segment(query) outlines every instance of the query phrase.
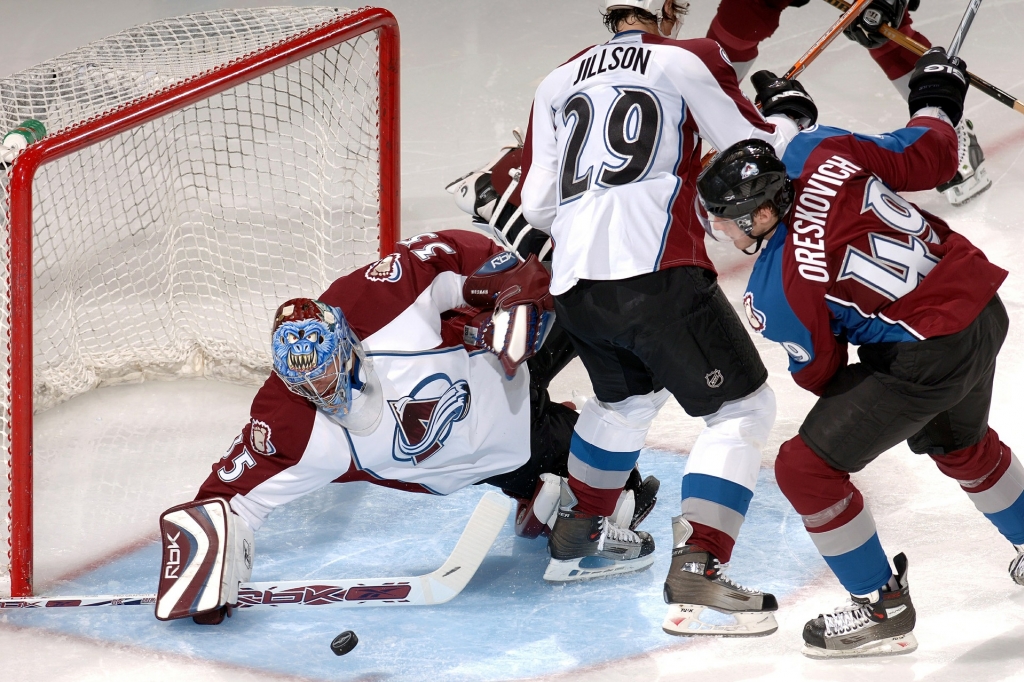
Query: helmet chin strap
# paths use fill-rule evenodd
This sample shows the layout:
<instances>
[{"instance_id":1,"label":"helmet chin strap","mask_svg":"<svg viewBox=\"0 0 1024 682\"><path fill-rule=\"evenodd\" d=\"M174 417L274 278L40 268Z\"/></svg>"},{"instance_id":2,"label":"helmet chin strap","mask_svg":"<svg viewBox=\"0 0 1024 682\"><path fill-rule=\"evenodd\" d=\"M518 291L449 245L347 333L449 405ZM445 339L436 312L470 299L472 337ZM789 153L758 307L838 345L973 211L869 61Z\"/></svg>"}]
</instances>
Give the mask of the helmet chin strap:
<instances>
[{"instance_id":1,"label":"helmet chin strap","mask_svg":"<svg viewBox=\"0 0 1024 682\"><path fill-rule=\"evenodd\" d=\"M750 246L740 251L748 255L756 255L760 250L764 241L772 235L779 224L777 220L771 229L754 238L757 242L753 245L753 250L749 252Z\"/></svg>"}]
</instances>

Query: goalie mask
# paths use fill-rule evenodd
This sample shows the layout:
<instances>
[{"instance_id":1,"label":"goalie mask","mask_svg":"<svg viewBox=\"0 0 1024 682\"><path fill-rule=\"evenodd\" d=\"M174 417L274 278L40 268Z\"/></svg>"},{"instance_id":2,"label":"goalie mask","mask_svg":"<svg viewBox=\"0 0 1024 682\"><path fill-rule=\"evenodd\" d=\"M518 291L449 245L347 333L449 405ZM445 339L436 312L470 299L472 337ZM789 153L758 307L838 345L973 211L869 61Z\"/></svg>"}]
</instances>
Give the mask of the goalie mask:
<instances>
[{"instance_id":1,"label":"goalie mask","mask_svg":"<svg viewBox=\"0 0 1024 682\"><path fill-rule=\"evenodd\" d=\"M313 403L316 407L330 414L348 414L352 407L353 389L362 388L357 379L362 353L359 341L350 328L340 309L311 298L291 299L280 306L275 314L272 335L272 352L275 372L290 390Z\"/></svg>"}]
</instances>

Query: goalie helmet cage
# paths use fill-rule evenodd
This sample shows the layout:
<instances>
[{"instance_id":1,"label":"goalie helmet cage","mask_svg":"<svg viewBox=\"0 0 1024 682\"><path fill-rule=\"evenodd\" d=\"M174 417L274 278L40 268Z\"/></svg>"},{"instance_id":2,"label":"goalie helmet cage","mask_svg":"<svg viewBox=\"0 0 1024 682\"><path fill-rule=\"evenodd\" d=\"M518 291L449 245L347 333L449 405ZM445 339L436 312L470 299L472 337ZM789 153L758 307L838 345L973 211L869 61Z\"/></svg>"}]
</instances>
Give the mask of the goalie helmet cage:
<instances>
[{"instance_id":1,"label":"goalie helmet cage","mask_svg":"<svg viewBox=\"0 0 1024 682\"><path fill-rule=\"evenodd\" d=\"M8 234L2 257L8 275L0 278L0 337L7 346L0 450L8 477L0 561L0 590L27 597L33 593L33 412L103 384L142 378L203 375L237 381L264 379L269 369L270 316L283 299L322 291L338 276L391 250L399 236L399 28L392 13L376 8L349 10L318 7L212 11L134 27L0 81L0 135L26 119L42 120L51 134L27 148L0 178L1 219Z\"/></svg>"}]
</instances>

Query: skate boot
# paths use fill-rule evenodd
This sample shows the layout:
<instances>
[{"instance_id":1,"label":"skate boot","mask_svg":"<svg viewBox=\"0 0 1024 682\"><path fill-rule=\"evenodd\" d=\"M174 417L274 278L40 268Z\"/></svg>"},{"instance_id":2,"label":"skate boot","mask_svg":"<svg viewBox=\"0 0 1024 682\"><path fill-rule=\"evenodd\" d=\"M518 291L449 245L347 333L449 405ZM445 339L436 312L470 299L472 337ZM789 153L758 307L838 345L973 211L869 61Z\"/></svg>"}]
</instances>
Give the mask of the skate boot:
<instances>
[{"instance_id":1,"label":"skate boot","mask_svg":"<svg viewBox=\"0 0 1024 682\"><path fill-rule=\"evenodd\" d=\"M1017 551L1017 556L1010 562L1009 569L1010 576L1018 585L1024 585L1024 545L1013 545Z\"/></svg>"},{"instance_id":2,"label":"skate boot","mask_svg":"<svg viewBox=\"0 0 1024 682\"><path fill-rule=\"evenodd\" d=\"M773 613L778 608L775 596L738 585L723 574L723 566L710 552L685 544L692 532L692 527L682 516L673 517L674 546L671 565L664 586L664 599L670 605L662 627L667 634L683 636L698 635L723 636L763 636L775 632L778 626ZM707 619L701 621L701 616L708 610Z\"/></svg>"},{"instance_id":3,"label":"skate boot","mask_svg":"<svg viewBox=\"0 0 1024 682\"><path fill-rule=\"evenodd\" d=\"M984 154L973 131L973 123L969 120L963 118L956 129L959 145L959 164L957 172L951 180L937 187L938 192L944 193L951 205L959 205L988 189L992 184L984 164L985 159Z\"/></svg>"},{"instance_id":4,"label":"skate boot","mask_svg":"<svg viewBox=\"0 0 1024 682\"><path fill-rule=\"evenodd\" d=\"M582 513L575 510L577 502L567 483L563 480L561 490L561 497L556 522L547 541L551 558L543 577L548 582L571 582L645 570L653 564L655 544L653 538L646 532L637 532L618 526L612 518ZM626 510L631 518L633 510Z\"/></svg>"},{"instance_id":5,"label":"skate boot","mask_svg":"<svg viewBox=\"0 0 1024 682\"><path fill-rule=\"evenodd\" d=\"M887 586L863 597L851 595L851 603L828 614L821 615L805 624L803 638L805 642L803 653L812 658L854 657L895 655L913 652L917 647L917 641L912 631L916 621L916 612L910 598L907 579L907 558L901 553L893 559L897 570L896 581L898 585L894 590Z\"/></svg>"}]
</instances>

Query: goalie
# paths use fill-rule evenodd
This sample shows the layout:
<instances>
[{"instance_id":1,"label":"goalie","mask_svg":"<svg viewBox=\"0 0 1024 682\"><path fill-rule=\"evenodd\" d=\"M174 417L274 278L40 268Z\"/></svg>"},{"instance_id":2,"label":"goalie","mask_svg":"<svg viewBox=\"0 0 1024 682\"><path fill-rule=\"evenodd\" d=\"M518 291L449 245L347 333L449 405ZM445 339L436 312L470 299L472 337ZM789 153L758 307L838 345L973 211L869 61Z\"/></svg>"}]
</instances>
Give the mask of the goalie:
<instances>
[{"instance_id":1,"label":"goalie","mask_svg":"<svg viewBox=\"0 0 1024 682\"><path fill-rule=\"evenodd\" d=\"M576 355L569 341L554 323L547 272L534 256L524 261L480 234L454 230L417 235L399 243L394 253L336 280L318 299L293 299L282 304L274 316L272 339L274 371L253 400L250 420L198 491L195 501L172 508L160 517L164 549L155 615L162 620L189 617L206 624L220 623L237 601L239 583L250 579L255 533L275 508L333 482L364 481L408 491L447 495L471 484L489 483L520 501L515 530L527 538L547 533L557 509L559 477L566 476L569 444L578 415L572 408L550 401L548 382ZM634 528L653 507L658 483L652 476L642 483L635 469L617 508L617 521Z\"/></svg>"}]
</instances>

